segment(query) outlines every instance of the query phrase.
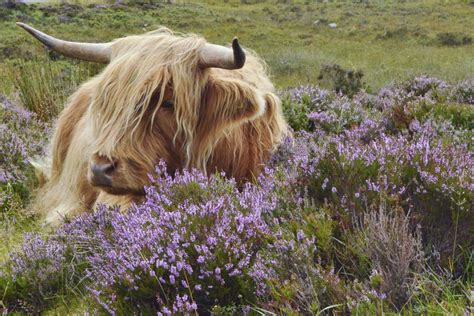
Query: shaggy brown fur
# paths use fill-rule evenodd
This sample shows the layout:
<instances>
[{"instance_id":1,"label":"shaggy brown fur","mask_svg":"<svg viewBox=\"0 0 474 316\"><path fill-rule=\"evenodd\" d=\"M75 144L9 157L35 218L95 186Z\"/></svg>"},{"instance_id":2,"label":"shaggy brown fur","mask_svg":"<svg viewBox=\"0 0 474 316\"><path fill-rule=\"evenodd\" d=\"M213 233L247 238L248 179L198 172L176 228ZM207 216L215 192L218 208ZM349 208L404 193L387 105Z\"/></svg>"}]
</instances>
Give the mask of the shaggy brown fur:
<instances>
[{"instance_id":1,"label":"shaggy brown fur","mask_svg":"<svg viewBox=\"0 0 474 316\"><path fill-rule=\"evenodd\" d=\"M160 160L164 160L171 171L186 168L197 168L206 172L223 171L241 181L258 174L271 153L287 131L287 125L283 118L279 102L261 61L251 52L247 51L246 65L240 70L227 70L215 68L201 69L198 65L199 51L206 43L204 39L194 35L176 35L165 29L142 35L126 37L115 41L112 47L112 59L103 72L80 87L59 117L51 145L49 180L38 194L37 204L46 214L47 222L58 223L64 216L71 216L92 208L95 203L116 204L126 206L133 201L138 201L143 195L143 186L148 183L148 176ZM91 185L90 165L107 161L114 162L113 185L109 187Z\"/></svg>"}]
</instances>

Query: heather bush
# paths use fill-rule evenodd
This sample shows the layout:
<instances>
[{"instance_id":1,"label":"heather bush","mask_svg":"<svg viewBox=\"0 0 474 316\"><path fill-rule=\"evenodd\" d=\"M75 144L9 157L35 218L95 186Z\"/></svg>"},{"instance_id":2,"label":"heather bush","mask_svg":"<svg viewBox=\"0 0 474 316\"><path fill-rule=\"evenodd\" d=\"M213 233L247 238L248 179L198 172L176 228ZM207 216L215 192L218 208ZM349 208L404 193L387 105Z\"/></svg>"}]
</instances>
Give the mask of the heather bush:
<instances>
[{"instance_id":1,"label":"heather bush","mask_svg":"<svg viewBox=\"0 0 474 316\"><path fill-rule=\"evenodd\" d=\"M79 261L81 248L68 243L66 236L56 235L43 237L37 233L27 233L24 237L23 247L11 254L11 262L7 270L11 277L5 278L0 278L0 288L3 288L3 301L10 309L17 310L31 314L37 314L61 300L68 300L67 295L82 290L80 286L84 276L84 262Z\"/></svg>"},{"instance_id":2,"label":"heather bush","mask_svg":"<svg viewBox=\"0 0 474 316\"><path fill-rule=\"evenodd\" d=\"M47 125L38 119L36 115L16 105L4 96L0 96L0 152L2 153L0 157L0 185L9 182L20 182L24 180L28 171L29 160L34 156L44 154L46 143L46 135L49 129Z\"/></svg>"},{"instance_id":3,"label":"heather bush","mask_svg":"<svg viewBox=\"0 0 474 316\"><path fill-rule=\"evenodd\" d=\"M266 271L265 276L268 289L265 296L260 298L264 310L273 312L277 314L316 314L323 310L337 312L349 312L359 305L379 299L371 294L372 288L368 282L361 282L357 280L349 280L338 270L337 263L326 255L331 252L337 221L330 218L325 210L317 208L309 199L303 198L286 204L287 211L278 221L285 229L279 232L275 237L275 242L267 247L260 255L262 259L272 262L274 264L261 267Z\"/></svg>"},{"instance_id":4,"label":"heather bush","mask_svg":"<svg viewBox=\"0 0 474 316\"><path fill-rule=\"evenodd\" d=\"M283 111L291 127L296 131L303 130L311 130L312 126L307 113L314 111L319 107L326 107L334 98L333 93L315 86L306 85L297 88L291 89L284 94L282 103Z\"/></svg>"},{"instance_id":5,"label":"heather bush","mask_svg":"<svg viewBox=\"0 0 474 316\"><path fill-rule=\"evenodd\" d=\"M46 142L46 135L49 129L48 125L38 120L36 115L18 106L4 96L0 95L0 241L0 252L4 252L15 240L17 235L24 232L23 228L32 228L25 221L31 212L24 210L25 206L28 202L34 180L33 169L29 164L31 157L44 154ZM3 279L0 270L0 288L2 292L2 301L9 301L10 294L14 293L15 299L14 307L22 303L20 292L14 292L19 288L10 281ZM34 313L35 310L33 306L28 307L24 307Z\"/></svg>"},{"instance_id":6,"label":"heather bush","mask_svg":"<svg viewBox=\"0 0 474 316\"><path fill-rule=\"evenodd\" d=\"M27 249L13 256L12 269L18 281L20 275L42 288L29 287L33 293L44 293L44 287L51 289L58 281L59 269L64 268L65 253L76 253L76 265L86 264L85 277L88 281L87 288L101 306L110 313L128 313L139 311L151 311L166 314L208 312L214 305L239 307L256 302L256 295L263 295L266 290L264 268L271 263L261 259L257 254L267 246L277 227L271 217L276 201L270 179L265 183L267 191L249 183L240 191L233 180L226 180L219 175L208 177L198 171L178 173L172 177L166 173L164 165L159 165L151 186L147 188L146 200L141 204L133 206L127 213L101 206L92 214L83 216L63 226L48 240L26 241Z\"/></svg>"},{"instance_id":7,"label":"heather bush","mask_svg":"<svg viewBox=\"0 0 474 316\"><path fill-rule=\"evenodd\" d=\"M283 98L283 111L291 127L296 131L302 130L313 131L318 128L322 128L327 132L339 133L355 124L359 123L368 116L371 110L360 105L365 102L370 98L365 92L361 92L352 99L346 96L337 94L314 86L307 85L292 89L284 93Z\"/></svg>"},{"instance_id":8,"label":"heather bush","mask_svg":"<svg viewBox=\"0 0 474 316\"><path fill-rule=\"evenodd\" d=\"M454 87L451 91L449 96L451 101L454 102L465 104L469 104L474 105L474 78L472 78L461 82L454 86Z\"/></svg>"},{"instance_id":9,"label":"heather bush","mask_svg":"<svg viewBox=\"0 0 474 316\"><path fill-rule=\"evenodd\" d=\"M30 195L36 181L30 161L34 156L41 155L45 152L46 138L49 129L48 125L40 121L35 114L28 111L16 105L4 96L0 95L0 237L2 244L0 247L0 251L9 246L11 241L15 240L15 235L20 233L23 229L24 220L31 216L32 211L23 209L29 200Z\"/></svg>"},{"instance_id":10,"label":"heather bush","mask_svg":"<svg viewBox=\"0 0 474 316\"><path fill-rule=\"evenodd\" d=\"M208 178L199 172L183 172L172 177L165 172L165 165L157 167L158 177L153 180L153 186L147 188L147 197L145 203L132 207L125 215L117 211L111 213L104 208L100 209L92 216L69 226L77 234L95 235L95 243L100 245L88 259L91 264L88 276L96 282L91 288L98 301L110 312L120 306L121 310L154 310L165 314L182 312L187 313L196 311L205 312L213 305L241 304L254 302L257 286L251 276L261 273L255 263L256 254L265 243L271 228L267 222L275 205L275 197L247 184L242 191L238 191L234 182L224 180L217 176ZM83 225L94 220L93 225Z\"/></svg>"},{"instance_id":11,"label":"heather bush","mask_svg":"<svg viewBox=\"0 0 474 316\"><path fill-rule=\"evenodd\" d=\"M306 196L313 200L319 208L324 207L335 220L331 235L340 239L344 246L325 246L325 254L362 279L367 278L375 259L362 255L362 250L352 249L351 242L357 239L347 227L351 227L354 219L364 214L368 206L377 208L383 203L394 209L401 209L410 214L411 225L420 224L424 245L432 245L442 254L441 266L448 268L457 276L470 269L472 242L468 232L474 223L472 210L474 182L472 144L472 120L473 110L472 106L452 103L458 93L457 88L437 79L421 76L404 83L397 83L382 89L375 97L362 92L351 98L335 95L319 110L312 112L320 106L313 95L323 95L329 92L308 86L293 90L301 93L287 93L286 113L295 110L290 119L290 124L301 122L291 118L300 116L299 109L304 109L308 118L305 124L292 126L297 132L293 140L284 143L272 164L284 168L288 184L296 197ZM387 298L393 306L398 306L406 299L399 295L405 290L404 282L400 281L398 286L392 286L393 293L388 293ZM338 104L345 104L342 109L356 108L356 115L345 117ZM380 272L391 267L376 267ZM392 252L387 247L385 256ZM463 91L470 91L465 85Z\"/></svg>"},{"instance_id":12,"label":"heather bush","mask_svg":"<svg viewBox=\"0 0 474 316\"><path fill-rule=\"evenodd\" d=\"M166 168L163 164L157 167L157 174L151 179L152 185L146 189L146 200L125 212L101 206L92 214L83 215L60 227L55 234L42 238L38 235L27 235L22 249L13 254L9 268L15 285L8 293L6 301L11 308L37 312L62 295L87 291L104 311L111 313L155 312L168 314L230 310L241 313L248 310L250 305L259 304L267 309L282 312L298 311L315 312L336 302L341 304L338 310L349 310L361 302L369 302L372 298L370 284L347 283L317 254L318 246L329 243L332 221L313 208L307 199L297 199L285 194L290 192L282 175L269 170L259 178L256 184L246 184L240 190L234 181L218 175L208 177L198 171L177 173L173 176L166 174Z\"/></svg>"}]
</instances>

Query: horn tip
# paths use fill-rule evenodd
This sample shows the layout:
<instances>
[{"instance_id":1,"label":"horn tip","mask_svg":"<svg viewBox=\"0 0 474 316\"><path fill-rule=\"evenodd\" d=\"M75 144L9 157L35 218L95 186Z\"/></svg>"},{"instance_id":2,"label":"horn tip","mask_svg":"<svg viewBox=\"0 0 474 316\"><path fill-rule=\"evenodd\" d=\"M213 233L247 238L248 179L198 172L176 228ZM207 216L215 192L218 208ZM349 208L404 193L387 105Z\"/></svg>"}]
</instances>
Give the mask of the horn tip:
<instances>
[{"instance_id":1,"label":"horn tip","mask_svg":"<svg viewBox=\"0 0 474 316\"><path fill-rule=\"evenodd\" d=\"M21 22L16 22L16 25L31 33L31 30L35 30L32 27L25 23Z\"/></svg>"},{"instance_id":2,"label":"horn tip","mask_svg":"<svg viewBox=\"0 0 474 316\"><path fill-rule=\"evenodd\" d=\"M232 41L232 46L234 54L234 62L237 70L243 67L245 63L246 59L246 57L245 53L241 47L238 41L238 37L234 37Z\"/></svg>"},{"instance_id":3,"label":"horn tip","mask_svg":"<svg viewBox=\"0 0 474 316\"><path fill-rule=\"evenodd\" d=\"M234 37L232 41L232 47L234 48L236 46L240 46L239 42L238 37Z\"/></svg>"}]
</instances>

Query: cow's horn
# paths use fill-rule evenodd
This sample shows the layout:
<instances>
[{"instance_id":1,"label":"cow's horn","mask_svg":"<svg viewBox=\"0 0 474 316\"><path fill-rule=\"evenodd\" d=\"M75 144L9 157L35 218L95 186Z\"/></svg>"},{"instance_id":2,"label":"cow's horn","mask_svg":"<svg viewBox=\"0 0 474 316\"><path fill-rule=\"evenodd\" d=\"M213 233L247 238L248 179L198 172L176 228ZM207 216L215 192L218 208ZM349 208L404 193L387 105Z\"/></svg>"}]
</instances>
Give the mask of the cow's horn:
<instances>
[{"instance_id":1,"label":"cow's horn","mask_svg":"<svg viewBox=\"0 0 474 316\"><path fill-rule=\"evenodd\" d=\"M239 44L238 39L235 37L232 42L232 49L217 45L211 44L206 44L202 50L200 56L200 66L203 68L213 67L227 69L231 70L234 69L239 69L243 67L245 63L246 58L245 53Z\"/></svg>"},{"instance_id":2,"label":"cow's horn","mask_svg":"<svg viewBox=\"0 0 474 316\"><path fill-rule=\"evenodd\" d=\"M105 63L109 63L111 56L111 44L107 43L81 43L65 41L50 36L26 24L19 22L15 23L24 29L49 48L68 57L94 62Z\"/></svg>"}]
</instances>

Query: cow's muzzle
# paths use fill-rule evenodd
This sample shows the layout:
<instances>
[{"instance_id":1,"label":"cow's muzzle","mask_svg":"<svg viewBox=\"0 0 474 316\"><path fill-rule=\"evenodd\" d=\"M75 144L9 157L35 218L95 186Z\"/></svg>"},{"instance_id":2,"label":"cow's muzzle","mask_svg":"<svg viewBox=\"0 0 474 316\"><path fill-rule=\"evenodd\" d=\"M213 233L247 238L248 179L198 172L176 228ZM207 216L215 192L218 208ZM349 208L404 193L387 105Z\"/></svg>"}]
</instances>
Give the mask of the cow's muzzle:
<instances>
[{"instance_id":1,"label":"cow's muzzle","mask_svg":"<svg viewBox=\"0 0 474 316\"><path fill-rule=\"evenodd\" d=\"M92 176L91 179L92 184L98 186L111 187L112 185L112 178L113 174L115 171L116 167L114 163L107 162L103 163L92 164L91 169Z\"/></svg>"}]
</instances>

